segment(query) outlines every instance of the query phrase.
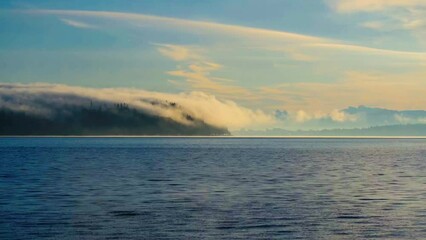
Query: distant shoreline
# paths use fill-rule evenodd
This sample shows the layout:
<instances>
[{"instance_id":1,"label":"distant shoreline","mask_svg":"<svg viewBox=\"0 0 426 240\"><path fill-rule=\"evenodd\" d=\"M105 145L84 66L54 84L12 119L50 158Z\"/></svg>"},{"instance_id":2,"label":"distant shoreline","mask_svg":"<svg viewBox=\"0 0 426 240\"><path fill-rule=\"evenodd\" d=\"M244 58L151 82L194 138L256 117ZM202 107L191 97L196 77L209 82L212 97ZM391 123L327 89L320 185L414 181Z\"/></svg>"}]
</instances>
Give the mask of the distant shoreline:
<instances>
[{"instance_id":1,"label":"distant shoreline","mask_svg":"<svg viewBox=\"0 0 426 240\"><path fill-rule=\"evenodd\" d=\"M426 136L183 136L185 135L180 136L152 135L0 135L0 138L202 138L233 139L426 139Z\"/></svg>"}]
</instances>

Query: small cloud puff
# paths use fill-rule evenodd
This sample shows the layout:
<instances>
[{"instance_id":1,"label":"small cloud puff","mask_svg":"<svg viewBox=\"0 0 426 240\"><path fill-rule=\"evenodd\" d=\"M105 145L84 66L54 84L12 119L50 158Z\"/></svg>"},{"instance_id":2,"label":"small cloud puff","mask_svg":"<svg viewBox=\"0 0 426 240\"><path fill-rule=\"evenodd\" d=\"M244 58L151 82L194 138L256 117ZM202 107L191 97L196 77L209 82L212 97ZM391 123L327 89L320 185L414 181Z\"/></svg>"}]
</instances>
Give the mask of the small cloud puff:
<instances>
[{"instance_id":1,"label":"small cloud puff","mask_svg":"<svg viewBox=\"0 0 426 240\"><path fill-rule=\"evenodd\" d=\"M163 55L175 61L176 61L197 60L202 58L201 56L196 49L186 46L170 44L153 44L157 46L157 50Z\"/></svg>"},{"instance_id":2,"label":"small cloud puff","mask_svg":"<svg viewBox=\"0 0 426 240\"><path fill-rule=\"evenodd\" d=\"M357 116L355 115L346 113L343 111L336 109L328 113L319 112L311 113L305 112L307 111L300 110L296 112L292 113L292 117L295 122L302 123L315 120L323 120L328 119L333 121L334 122L354 122L358 120Z\"/></svg>"}]
</instances>

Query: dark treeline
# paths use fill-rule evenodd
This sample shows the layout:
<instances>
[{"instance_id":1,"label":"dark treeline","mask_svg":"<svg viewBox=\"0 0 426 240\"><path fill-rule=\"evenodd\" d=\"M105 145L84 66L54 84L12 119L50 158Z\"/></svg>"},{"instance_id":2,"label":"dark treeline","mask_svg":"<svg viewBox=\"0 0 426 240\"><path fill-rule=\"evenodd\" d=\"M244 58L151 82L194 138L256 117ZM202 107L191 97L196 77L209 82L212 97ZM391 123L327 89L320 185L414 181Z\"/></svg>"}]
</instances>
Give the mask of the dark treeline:
<instances>
[{"instance_id":1,"label":"dark treeline","mask_svg":"<svg viewBox=\"0 0 426 240\"><path fill-rule=\"evenodd\" d=\"M54 110L50 116L44 116L5 109L0 109L0 135L229 135L229 130L209 125L200 120L196 119L189 115L185 115L186 119L193 123L187 125L175 121L169 118L155 116L139 110L130 107L124 103L116 104L113 106L99 105L94 107L91 102L90 107L73 107L69 106Z\"/></svg>"}]
</instances>

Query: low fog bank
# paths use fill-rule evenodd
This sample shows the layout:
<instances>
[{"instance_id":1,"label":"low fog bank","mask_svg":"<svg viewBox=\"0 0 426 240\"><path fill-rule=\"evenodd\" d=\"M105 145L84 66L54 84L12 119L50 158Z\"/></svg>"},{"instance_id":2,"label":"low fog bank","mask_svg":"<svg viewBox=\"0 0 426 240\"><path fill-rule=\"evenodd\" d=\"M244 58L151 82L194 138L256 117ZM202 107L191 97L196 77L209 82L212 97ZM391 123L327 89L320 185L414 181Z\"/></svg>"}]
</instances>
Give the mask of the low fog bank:
<instances>
[{"instance_id":1,"label":"low fog bank","mask_svg":"<svg viewBox=\"0 0 426 240\"><path fill-rule=\"evenodd\" d=\"M139 89L127 88L97 88L79 87L66 85L41 83L23 84L12 84L0 83L0 106L3 108L35 114L50 115L52 107L57 110L65 106L88 106L89 102L98 103L107 103L111 104L120 103L126 103L131 107L149 114L156 116L169 118L184 124L189 124L186 115L191 115L194 119L198 119L203 121L207 124L222 128L228 128L232 130L248 127L265 126L272 124L275 120L274 116L269 115L260 110L253 110L239 105L232 101L219 99L212 95L201 92L167 93L147 91ZM170 103L175 103L172 108Z\"/></svg>"},{"instance_id":2,"label":"low fog bank","mask_svg":"<svg viewBox=\"0 0 426 240\"><path fill-rule=\"evenodd\" d=\"M7 135L229 135L227 128L217 125L210 124L175 101L167 100L156 96L152 93L126 89L111 91L114 89L92 89L46 84L0 84L0 135ZM173 100L172 96L164 96L169 98Z\"/></svg>"}]
</instances>

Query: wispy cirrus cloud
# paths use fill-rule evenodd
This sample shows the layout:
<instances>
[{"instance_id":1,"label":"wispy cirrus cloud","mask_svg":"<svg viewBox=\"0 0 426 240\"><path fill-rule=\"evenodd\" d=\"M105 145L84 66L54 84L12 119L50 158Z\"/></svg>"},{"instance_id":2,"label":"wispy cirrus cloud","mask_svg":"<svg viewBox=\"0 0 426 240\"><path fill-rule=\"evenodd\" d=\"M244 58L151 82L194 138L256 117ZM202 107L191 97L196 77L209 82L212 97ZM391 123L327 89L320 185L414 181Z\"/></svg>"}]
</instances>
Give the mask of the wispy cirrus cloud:
<instances>
[{"instance_id":1,"label":"wispy cirrus cloud","mask_svg":"<svg viewBox=\"0 0 426 240\"><path fill-rule=\"evenodd\" d=\"M325 0L336 12L343 14L347 14L366 13L375 17L375 21L368 21L360 23L360 26L371 29L381 31L388 31L401 30L410 31L418 37L420 42L424 43L424 38L426 34L425 28L426 24L426 1L422 0Z\"/></svg>"},{"instance_id":2,"label":"wispy cirrus cloud","mask_svg":"<svg viewBox=\"0 0 426 240\"><path fill-rule=\"evenodd\" d=\"M416 52L400 51L385 49L368 47L355 45L348 45L336 43L317 43L313 44L309 44L305 47L317 48L321 48L338 51L348 51L351 53L361 53L367 55L374 55L389 56L401 58L405 58L421 60L426 60L426 53L420 52Z\"/></svg>"},{"instance_id":3,"label":"wispy cirrus cloud","mask_svg":"<svg viewBox=\"0 0 426 240\"><path fill-rule=\"evenodd\" d=\"M344 51L348 52L365 50L368 54L372 53L381 56L386 55L387 49L377 49L365 46L346 43L338 40L301 34L282 31L219 23L158 16L152 15L117 12L95 11L60 10L28 10L20 12L31 14L40 14L57 15L61 17L71 16L78 17L88 17L110 19L120 20L124 23L131 21L135 27L137 23L141 23L140 27L152 27L170 29L191 33L199 33L205 35L212 35L231 36L243 39L245 42L237 41L239 45L243 44L255 47L261 47L265 49L275 49L284 45L288 46L282 50L287 53L291 50L289 56L299 60L313 59L316 57L302 51L306 50L306 45L312 48L318 46L320 50L322 46L327 45L328 51L333 50ZM399 56L403 57L420 55L426 58L426 53L416 53L416 55L412 55L412 52L392 50L388 51L393 51L393 55L397 57Z\"/></svg>"},{"instance_id":4,"label":"wispy cirrus cloud","mask_svg":"<svg viewBox=\"0 0 426 240\"><path fill-rule=\"evenodd\" d=\"M79 21L74 20L70 19L63 18L59 19L64 23L72 27L79 28L88 29L92 29L96 28L96 26L86 23Z\"/></svg>"},{"instance_id":5,"label":"wispy cirrus cloud","mask_svg":"<svg viewBox=\"0 0 426 240\"><path fill-rule=\"evenodd\" d=\"M22 12L32 14L46 14L62 16L70 16L93 17L122 20L127 20L151 23L157 26L161 25L180 28L182 27L186 28L181 31L213 31L217 33L237 35L253 38L262 38L266 37L268 38L295 41L328 41L323 38L300 34L266 29L241 26L203 21L188 20L184 19L158 16L153 15L118 12L96 11L63 10L27 10Z\"/></svg>"}]
</instances>

